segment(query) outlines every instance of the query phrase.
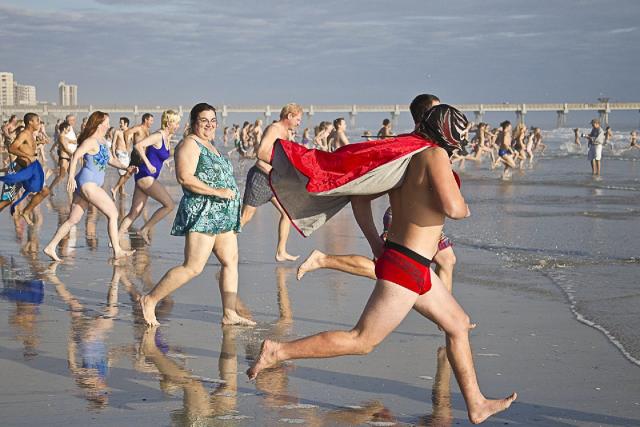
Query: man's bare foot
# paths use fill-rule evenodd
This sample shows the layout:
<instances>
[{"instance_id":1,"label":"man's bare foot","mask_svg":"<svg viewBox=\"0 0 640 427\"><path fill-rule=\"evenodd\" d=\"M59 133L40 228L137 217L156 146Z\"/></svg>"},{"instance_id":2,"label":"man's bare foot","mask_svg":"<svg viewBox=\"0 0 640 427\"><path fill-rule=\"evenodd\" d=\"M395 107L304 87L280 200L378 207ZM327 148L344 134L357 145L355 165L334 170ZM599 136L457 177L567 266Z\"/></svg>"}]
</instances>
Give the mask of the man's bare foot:
<instances>
[{"instance_id":1,"label":"man's bare foot","mask_svg":"<svg viewBox=\"0 0 640 427\"><path fill-rule=\"evenodd\" d=\"M113 258L117 260L118 259L119 259L130 256L137 251L135 250L120 250L119 252L115 252Z\"/></svg>"},{"instance_id":2,"label":"man's bare foot","mask_svg":"<svg viewBox=\"0 0 640 427\"><path fill-rule=\"evenodd\" d=\"M48 246L43 249L43 253L44 253L48 256L53 260L57 262L61 262L62 261L58 256L54 247L53 247Z\"/></svg>"},{"instance_id":3,"label":"man's bare foot","mask_svg":"<svg viewBox=\"0 0 640 427\"><path fill-rule=\"evenodd\" d=\"M324 257L324 253L318 250L313 250L306 260L298 267L297 274L297 280L301 280L306 273L314 271L322 266L319 264L319 260Z\"/></svg>"},{"instance_id":4,"label":"man's bare foot","mask_svg":"<svg viewBox=\"0 0 640 427\"><path fill-rule=\"evenodd\" d=\"M511 404L517 399L517 393L514 392L512 395L503 399L493 400L487 399L475 409L468 412L469 420L474 424L479 424L483 422L488 418L493 415L509 408Z\"/></svg>"},{"instance_id":5,"label":"man's bare foot","mask_svg":"<svg viewBox=\"0 0 640 427\"><path fill-rule=\"evenodd\" d=\"M256 322L241 316L236 313L232 315L224 315L222 319L222 324L225 325L251 326L255 326Z\"/></svg>"},{"instance_id":6,"label":"man's bare foot","mask_svg":"<svg viewBox=\"0 0 640 427\"><path fill-rule=\"evenodd\" d=\"M34 225L33 221L29 218L30 214L30 212L24 212L20 215L29 226L33 226Z\"/></svg>"},{"instance_id":7,"label":"man's bare foot","mask_svg":"<svg viewBox=\"0 0 640 427\"><path fill-rule=\"evenodd\" d=\"M248 379L255 379L262 370L274 366L279 361L277 355L278 350L280 346L278 342L272 341L267 339L262 342L260 353L255 362L247 371Z\"/></svg>"},{"instance_id":8,"label":"man's bare foot","mask_svg":"<svg viewBox=\"0 0 640 427\"><path fill-rule=\"evenodd\" d=\"M299 255L293 256L295 255L291 255L286 252L282 253L277 253L275 257L276 261L280 262L289 261L294 261L298 259Z\"/></svg>"},{"instance_id":9,"label":"man's bare foot","mask_svg":"<svg viewBox=\"0 0 640 427\"><path fill-rule=\"evenodd\" d=\"M143 295L138 301L140 307L142 311L143 316L145 323L149 326L157 326L161 324L156 320L155 312L155 308L156 304L152 303L147 295Z\"/></svg>"}]
</instances>

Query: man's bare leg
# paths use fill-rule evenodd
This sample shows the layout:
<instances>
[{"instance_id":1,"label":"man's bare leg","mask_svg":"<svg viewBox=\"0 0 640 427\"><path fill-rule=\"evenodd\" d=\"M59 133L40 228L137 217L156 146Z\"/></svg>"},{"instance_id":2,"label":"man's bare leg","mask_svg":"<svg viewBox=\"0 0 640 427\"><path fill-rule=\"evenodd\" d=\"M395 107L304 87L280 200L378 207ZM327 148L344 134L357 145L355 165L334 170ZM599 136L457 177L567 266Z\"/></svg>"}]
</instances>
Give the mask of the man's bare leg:
<instances>
[{"instance_id":1,"label":"man's bare leg","mask_svg":"<svg viewBox=\"0 0 640 427\"><path fill-rule=\"evenodd\" d=\"M435 271L449 292L452 292L453 278L453 272L456 259L453 249L449 246L443 250L437 252L432 260L436 263Z\"/></svg>"},{"instance_id":2,"label":"man's bare leg","mask_svg":"<svg viewBox=\"0 0 640 427\"><path fill-rule=\"evenodd\" d=\"M290 230L290 221L285 211L274 196L271 201L279 212L280 216L278 228L278 244L275 258L277 262L288 261L294 261L298 259L300 255L292 255L287 252L286 247L287 242Z\"/></svg>"},{"instance_id":3,"label":"man's bare leg","mask_svg":"<svg viewBox=\"0 0 640 427\"><path fill-rule=\"evenodd\" d=\"M314 250L304 262L299 267L297 273L297 279L300 281L305 274L322 268L327 268L355 275L369 278L375 281L375 264L371 259L358 255L334 255L326 254L318 250Z\"/></svg>"},{"instance_id":4,"label":"man's bare leg","mask_svg":"<svg viewBox=\"0 0 640 427\"><path fill-rule=\"evenodd\" d=\"M468 334L471 327L469 318L462 308L448 291L438 277L432 272L432 286L429 292L417 298L414 308L421 314L442 327L446 334L447 348L447 354L467 406L470 421L476 424L482 422L492 415L508 408L517 397L516 393L503 399L493 400L487 399L480 390L475 371Z\"/></svg>"},{"instance_id":5,"label":"man's bare leg","mask_svg":"<svg viewBox=\"0 0 640 427\"><path fill-rule=\"evenodd\" d=\"M357 325L351 331L329 331L290 342L278 342L267 340L263 342L259 356L247 372L248 376L253 379L264 369L271 367L281 361L305 358L325 358L346 355L362 355L370 353L383 339L397 327L411 309L417 298L417 294L401 286L382 280L378 280Z\"/></svg>"},{"instance_id":6,"label":"man's bare leg","mask_svg":"<svg viewBox=\"0 0 640 427\"><path fill-rule=\"evenodd\" d=\"M132 175L132 174L128 172L124 175L121 175L118 180L115 186L111 189L111 193L114 200L116 200L116 196L119 190L121 195L125 195L126 193L124 191L124 186L128 180Z\"/></svg>"},{"instance_id":7,"label":"man's bare leg","mask_svg":"<svg viewBox=\"0 0 640 427\"><path fill-rule=\"evenodd\" d=\"M244 227L244 225L248 223L253 217L254 216L257 209L256 207L245 204L243 204L241 214L241 226Z\"/></svg>"},{"instance_id":8,"label":"man's bare leg","mask_svg":"<svg viewBox=\"0 0 640 427\"><path fill-rule=\"evenodd\" d=\"M29 225L34 225L30 218L30 214L35 207L37 207L50 193L49 187L45 186L42 190L34 195L31 199L27 206L22 213L21 216Z\"/></svg>"}]
</instances>

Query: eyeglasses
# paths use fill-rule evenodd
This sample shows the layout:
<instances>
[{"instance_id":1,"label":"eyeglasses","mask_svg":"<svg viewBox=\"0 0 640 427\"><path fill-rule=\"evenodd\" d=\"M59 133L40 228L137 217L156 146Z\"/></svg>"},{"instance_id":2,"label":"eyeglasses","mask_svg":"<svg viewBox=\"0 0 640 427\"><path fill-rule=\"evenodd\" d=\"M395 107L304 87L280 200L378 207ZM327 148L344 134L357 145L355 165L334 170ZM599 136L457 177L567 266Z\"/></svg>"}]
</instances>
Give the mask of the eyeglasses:
<instances>
[{"instance_id":1,"label":"eyeglasses","mask_svg":"<svg viewBox=\"0 0 640 427\"><path fill-rule=\"evenodd\" d=\"M204 126L209 125L211 125L212 126L217 124L217 118L214 118L210 120L204 119L206 118L200 118L202 119L198 119L198 123Z\"/></svg>"}]
</instances>

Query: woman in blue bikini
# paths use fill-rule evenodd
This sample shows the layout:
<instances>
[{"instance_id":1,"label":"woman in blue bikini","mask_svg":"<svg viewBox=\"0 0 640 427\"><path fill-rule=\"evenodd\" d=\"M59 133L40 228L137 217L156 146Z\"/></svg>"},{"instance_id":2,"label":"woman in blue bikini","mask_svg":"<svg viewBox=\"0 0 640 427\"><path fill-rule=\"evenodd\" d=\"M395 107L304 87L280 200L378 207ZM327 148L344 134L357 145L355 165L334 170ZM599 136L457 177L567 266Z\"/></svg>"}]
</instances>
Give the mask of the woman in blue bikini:
<instances>
[{"instance_id":1,"label":"woman in blue bikini","mask_svg":"<svg viewBox=\"0 0 640 427\"><path fill-rule=\"evenodd\" d=\"M58 229L52 239L44 249L44 253L56 261L61 261L56 252L56 248L58 244L80 220L90 204L96 206L108 219L108 233L114 252L115 259L130 255L135 251L125 251L120 246L118 238L118 211L113 201L102 188L107 164L117 168L133 172L137 169L134 165L128 168L115 158L110 158L109 151L104 141L104 136L109 127L109 118L108 114L95 110L90 116L85 127L78 138L78 147L71 158L67 186L68 193L74 193L69 217ZM76 176L76 170L78 162L81 157L84 161L84 165Z\"/></svg>"},{"instance_id":2,"label":"woman in blue bikini","mask_svg":"<svg viewBox=\"0 0 640 427\"><path fill-rule=\"evenodd\" d=\"M122 235L127 232L133 223L141 213L150 197L158 201L161 205L137 233L149 244L149 233L153 226L171 212L176 205L165 188L158 180L163 164L170 155L170 139L180 127L180 116L173 110L163 111L161 122L161 129L138 143L134 147L141 159L138 172L135 176L135 188L129 213L123 219L118 232Z\"/></svg>"}]
</instances>

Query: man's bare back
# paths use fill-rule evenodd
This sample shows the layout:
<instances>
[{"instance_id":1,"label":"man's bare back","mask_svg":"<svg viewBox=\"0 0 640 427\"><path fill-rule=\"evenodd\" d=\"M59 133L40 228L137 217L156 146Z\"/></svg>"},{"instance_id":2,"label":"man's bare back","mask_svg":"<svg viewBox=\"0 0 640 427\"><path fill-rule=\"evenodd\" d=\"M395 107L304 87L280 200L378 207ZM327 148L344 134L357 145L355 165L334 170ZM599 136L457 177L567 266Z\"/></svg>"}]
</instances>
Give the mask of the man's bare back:
<instances>
[{"instance_id":1,"label":"man's bare back","mask_svg":"<svg viewBox=\"0 0 640 427\"><path fill-rule=\"evenodd\" d=\"M265 130L257 150L257 157L256 166L268 175L271 168L270 160L271 162L271 155L276 139L287 139L289 134L288 128L279 121L268 126Z\"/></svg>"}]
</instances>

